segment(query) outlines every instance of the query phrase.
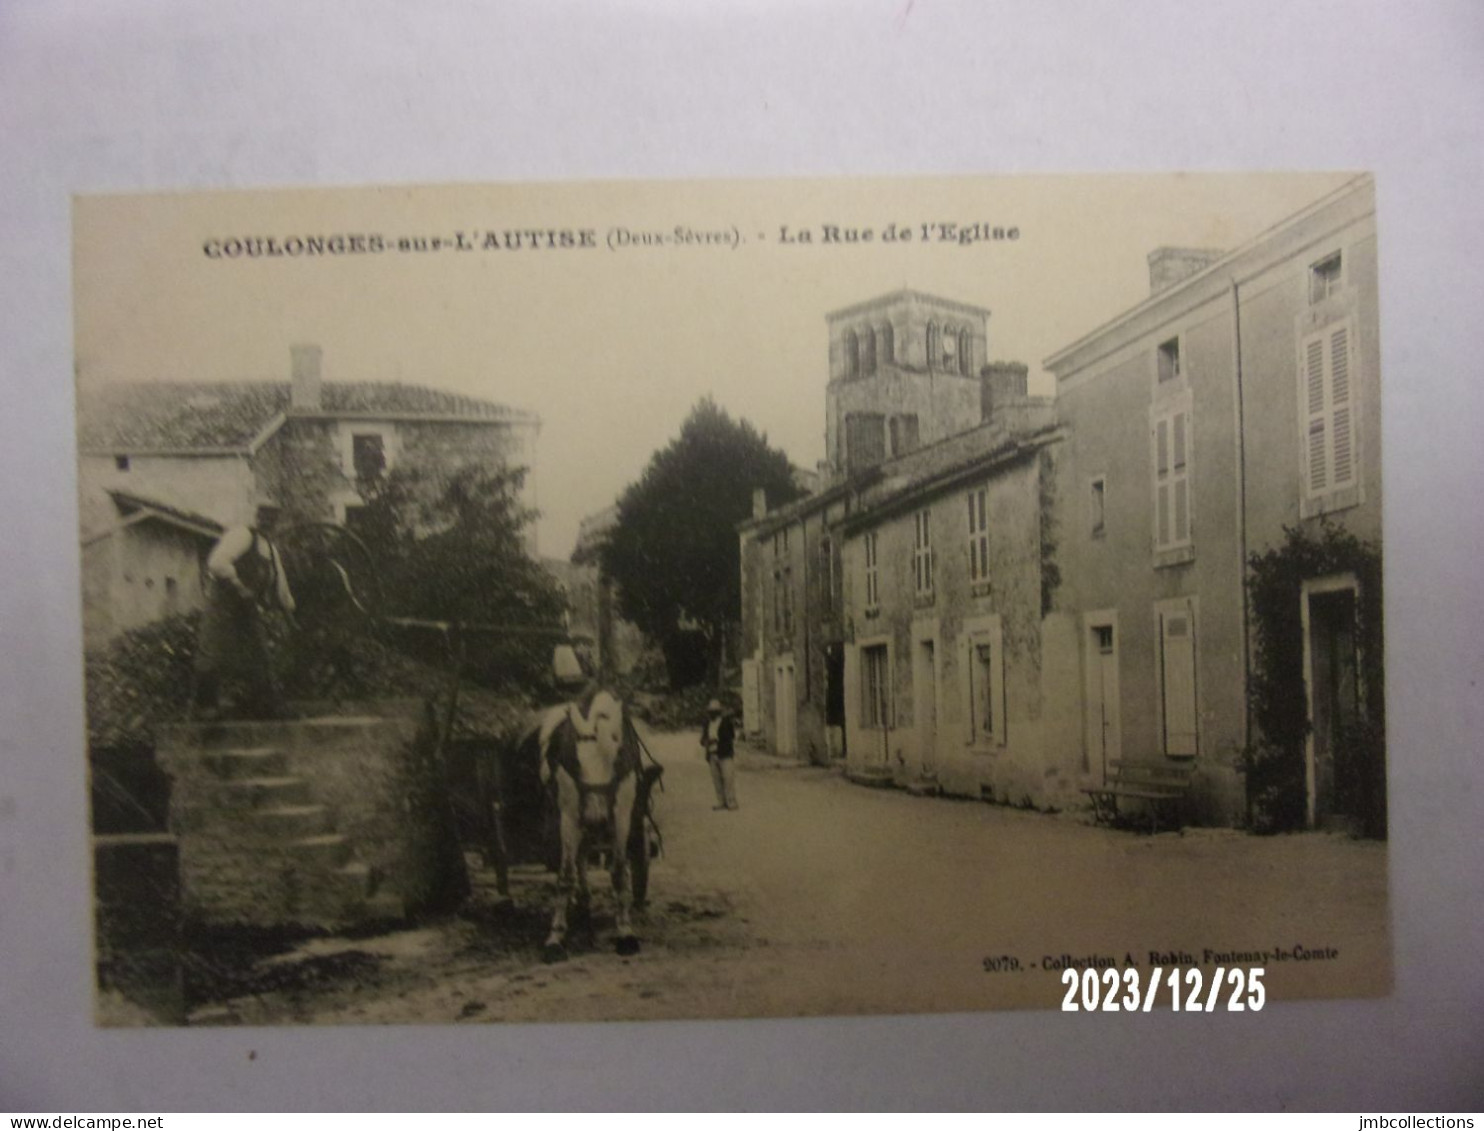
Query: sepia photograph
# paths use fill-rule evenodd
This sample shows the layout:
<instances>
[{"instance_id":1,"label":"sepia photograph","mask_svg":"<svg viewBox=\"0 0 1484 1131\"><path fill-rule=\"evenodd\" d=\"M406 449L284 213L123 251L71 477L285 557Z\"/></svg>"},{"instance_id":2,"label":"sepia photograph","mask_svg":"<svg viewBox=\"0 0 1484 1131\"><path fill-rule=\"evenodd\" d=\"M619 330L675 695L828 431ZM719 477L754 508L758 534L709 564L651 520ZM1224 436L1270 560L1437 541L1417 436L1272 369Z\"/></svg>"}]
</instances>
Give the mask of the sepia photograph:
<instances>
[{"instance_id":1,"label":"sepia photograph","mask_svg":"<svg viewBox=\"0 0 1484 1131\"><path fill-rule=\"evenodd\" d=\"M1381 306L1374 177L1361 172L526 183L80 195L73 200L73 298L86 748L92 870L94 1019L98 1026L460 1025L1031 1010L1259 1012L1275 1001L1386 996L1392 989L1382 545Z\"/></svg>"}]
</instances>

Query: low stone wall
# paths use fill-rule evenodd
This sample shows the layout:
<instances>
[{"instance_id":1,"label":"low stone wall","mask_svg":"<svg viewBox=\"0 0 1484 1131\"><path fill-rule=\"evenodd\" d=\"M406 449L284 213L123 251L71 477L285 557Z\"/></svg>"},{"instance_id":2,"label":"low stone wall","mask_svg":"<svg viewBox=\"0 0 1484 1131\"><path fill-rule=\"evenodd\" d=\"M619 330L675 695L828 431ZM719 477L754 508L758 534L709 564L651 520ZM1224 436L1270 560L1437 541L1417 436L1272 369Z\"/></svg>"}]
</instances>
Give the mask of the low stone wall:
<instances>
[{"instance_id":1,"label":"low stone wall","mask_svg":"<svg viewBox=\"0 0 1484 1131\"><path fill-rule=\"evenodd\" d=\"M181 1024L186 1017L180 960L181 931L176 839L164 833L129 833L93 837L98 1024Z\"/></svg>"},{"instance_id":2,"label":"low stone wall","mask_svg":"<svg viewBox=\"0 0 1484 1131\"><path fill-rule=\"evenodd\" d=\"M432 710L417 700L340 704L335 714L310 713L294 720L178 724L160 730L157 760L172 780L170 830L179 838L182 904L189 921L210 926L303 927L331 929L455 906L468 892L468 879L454 824Z\"/></svg>"}]
</instances>

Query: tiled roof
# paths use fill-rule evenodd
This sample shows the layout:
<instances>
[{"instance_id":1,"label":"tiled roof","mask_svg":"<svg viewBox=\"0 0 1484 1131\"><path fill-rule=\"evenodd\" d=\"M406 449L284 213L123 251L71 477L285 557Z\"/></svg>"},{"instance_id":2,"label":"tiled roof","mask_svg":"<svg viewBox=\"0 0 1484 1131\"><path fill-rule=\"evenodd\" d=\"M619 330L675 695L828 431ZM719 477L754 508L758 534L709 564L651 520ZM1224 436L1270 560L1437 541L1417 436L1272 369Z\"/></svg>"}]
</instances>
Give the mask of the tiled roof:
<instances>
[{"instance_id":1,"label":"tiled roof","mask_svg":"<svg viewBox=\"0 0 1484 1131\"><path fill-rule=\"evenodd\" d=\"M78 398L78 442L82 451L175 451L245 449L274 418L289 408L290 386L285 382L144 382L80 387ZM531 414L477 398L416 385L370 382L324 383L323 414L420 415L487 420L535 420Z\"/></svg>"},{"instance_id":2,"label":"tiled roof","mask_svg":"<svg viewBox=\"0 0 1484 1131\"><path fill-rule=\"evenodd\" d=\"M183 524L220 533L224 528L222 524L213 518L166 503L137 493L114 489L107 492L126 516L142 508L168 519L176 520Z\"/></svg>"}]
</instances>

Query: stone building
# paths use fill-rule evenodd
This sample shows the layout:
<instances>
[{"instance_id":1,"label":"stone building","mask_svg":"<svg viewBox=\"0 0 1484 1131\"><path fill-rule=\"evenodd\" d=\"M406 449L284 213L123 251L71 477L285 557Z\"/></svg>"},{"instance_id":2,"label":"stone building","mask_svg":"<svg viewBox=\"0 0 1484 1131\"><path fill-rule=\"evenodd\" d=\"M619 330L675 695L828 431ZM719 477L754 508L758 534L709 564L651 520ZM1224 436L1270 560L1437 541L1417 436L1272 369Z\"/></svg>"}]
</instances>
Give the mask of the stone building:
<instances>
[{"instance_id":1,"label":"stone building","mask_svg":"<svg viewBox=\"0 0 1484 1131\"><path fill-rule=\"evenodd\" d=\"M353 530L364 501L358 483L395 467L452 467L471 463L534 467L539 420L535 415L475 398L415 385L323 381L319 347L294 347L290 383L256 382L79 384L79 471L85 634L88 647L99 647L121 631L201 605L200 559L224 527L255 521L265 509L278 511L286 521L335 521ZM534 485L528 477L525 501L534 506Z\"/></svg>"},{"instance_id":2,"label":"stone building","mask_svg":"<svg viewBox=\"0 0 1484 1131\"><path fill-rule=\"evenodd\" d=\"M1114 758L1194 763L1198 815L1212 823L1240 823L1247 803L1243 753L1258 739L1249 710L1256 631L1246 585L1249 556L1281 547L1288 528L1317 541L1329 526L1379 546L1381 534L1380 390L1374 182L1362 176L1228 254L1163 248L1150 255L1151 296L1047 359L1068 437L1061 463L1060 607L1074 618L1082 678L1082 770L1095 781ZM1303 805L1309 824L1346 817L1347 774L1365 773L1384 787L1384 767L1359 768L1337 757L1336 729L1366 711L1357 655L1360 578L1351 570L1304 578L1290 614L1303 636L1302 680L1309 725L1304 745Z\"/></svg>"},{"instance_id":3,"label":"stone building","mask_svg":"<svg viewBox=\"0 0 1484 1131\"><path fill-rule=\"evenodd\" d=\"M616 584L602 570L600 557L602 545L618 519L618 508L616 504L581 519L573 553L561 570L572 633L590 648L593 666L606 677L621 677L631 673L645 651L646 639L641 630L619 614Z\"/></svg>"},{"instance_id":4,"label":"stone building","mask_svg":"<svg viewBox=\"0 0 1484 1131\"><path fill-rule=\"evenodd\" d=\"M744 729L768 743L779 754L821 763L845 757L854 732L850 718L852 625L848 618L842 547L856 520L903 487L904 476L913 483L977 452L986 453L1027 409L1024 365L986 365L989 310L909 290L902 290L828 314L829 378L826 388L826 451L817 490L794 502L771 510L765 497L755 499L753 517L740 526Z\"/></svg>"},{"instance_id":5,"label":"stone building","mask_svg":"<svg viewBox=\"0 0 1484 1131\"><path fill-rule=\"evenodd\" d=\"M827 314L830 345L830 378L826 391L826 460L831 481L977 425L982 419L980 369L986 361L988 310L906 289Z\"/></svg>"},{"instance_id":6,"label":"stone building","mask_svg":"<svg viewBox=\"0 0 1484 1131\"><path fill-rule=\"evenodd\" d=\"M843 685L848 774L859 780L882 780L913 788L1018 803L1064 804L1080 784L1066 754L1066 684L1053 662L1056 629L1045 620L1057 587L1053 514L1056 461L1063 439L1050 398L1026 396L1025 367L1001 367L985 377L990 412L984 423L885 464L862 490L840 528L845 637Z\"/></svg>"},{"instance_id":7,"label":"stone building","mask_svg":"<svg viewBox=\"0 0 1484 1131\"><path fill-rule=\"evenodd\" d=\"M1253 822L1255 806L1287 806L1308 824L1368 831L1384 823L1385 782L1380 597L1381 484L1378 301L1373 182L1362 176L1231 252L1161 247L1149 255L1150 297L1047 359L1058 386L1055 400L1027 397L1024 366L982 364L988 312L904 291L831 314L826 477L819 492L777 510L758 500L741 536L746 729L781 754L821 761L843 757L852 777L1042 807L1082 804L1116 760L1175 765L1192 770L1189 817L1218 826ZM1295 574L1284 604L1261 621L1248 586L1254 555L1274 556ZM970 414L967 378L943 350L947 331L977 370ZM1283 726L1267 734L1254 716L1274 703L1294 706ZM1264 757L1287 764L1255 783Z\"/></svg>"}]
</instances>

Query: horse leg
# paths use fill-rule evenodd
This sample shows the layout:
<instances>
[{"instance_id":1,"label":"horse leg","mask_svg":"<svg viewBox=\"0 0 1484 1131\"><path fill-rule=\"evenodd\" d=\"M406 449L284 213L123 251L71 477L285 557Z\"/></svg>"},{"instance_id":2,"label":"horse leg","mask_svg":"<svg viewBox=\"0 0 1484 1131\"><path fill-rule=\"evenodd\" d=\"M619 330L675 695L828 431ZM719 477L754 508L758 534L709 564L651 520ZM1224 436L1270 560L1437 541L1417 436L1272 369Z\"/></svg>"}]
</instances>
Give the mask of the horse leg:
<instances>
[{"instance_id":1,"label":"horse leg","mask_svg":"<svg viewBox=\"0 0 1484 1131\"><path fill-rule=\"evenodd\" d=\"M591 945L592 937L592 903L587 871L589 851L585 826L579 816L578 844L575 856L576 880L576 888L573 906L573 926L581 932L586 945Z\"/></svg>"},{"instance_id":2,"label":"horse leg","mask_svg":"<svg viewBox=\"0 0 1484 1131\"><path fill-rule=\"evenodd\" d=\"M569 908L575 891L578 855L581 848L581 828L576 785L564 774L559 774L557 779L556 800L558 806L561 855L558 876L558 892L549 934L543 948L543 959L548 962L560 961L566 957L565 941L567 933Z\"/></svg>"},{"instance_id":3,"label":"horse leg","mask_svg":"<svg viewBox=\"0 0 1484 1131\"><path fill-rule=\"evenodd\" d=\"M632 775L621 783L616 791L613 812L612 879L616 902L616 934L615 949L618 954L626 956L638 953L641 945L634 933L631 920L632 894L628 855L628 848L637 793L636 779Z\"/></svg>"}]
</instances>

